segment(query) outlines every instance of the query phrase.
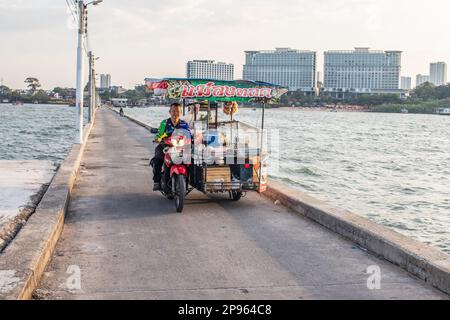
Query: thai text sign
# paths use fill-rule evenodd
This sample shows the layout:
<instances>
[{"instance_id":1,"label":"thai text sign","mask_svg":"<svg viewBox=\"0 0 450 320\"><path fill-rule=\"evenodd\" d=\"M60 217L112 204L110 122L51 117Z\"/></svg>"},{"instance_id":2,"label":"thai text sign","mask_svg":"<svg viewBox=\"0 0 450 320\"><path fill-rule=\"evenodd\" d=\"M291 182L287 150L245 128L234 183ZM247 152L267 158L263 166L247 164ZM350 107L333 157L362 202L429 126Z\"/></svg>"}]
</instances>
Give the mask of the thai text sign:
<instances>
[{"instance_id":1,"label":"thai text sign","mask_svg":"<svg viewBox=\"0 0 450 320\"><path fill-rule=\"evenodd\" d=\"M227 101L256 102L277 103L282 95L289 91L282 87L266 85L248 81L225 81L177 79L169 80L163 80L157 84L148 82L146 86L150 89L158 88L162 89L167 96L172 99L197 99L217 101Z\"/></svg>"}]
</instances>

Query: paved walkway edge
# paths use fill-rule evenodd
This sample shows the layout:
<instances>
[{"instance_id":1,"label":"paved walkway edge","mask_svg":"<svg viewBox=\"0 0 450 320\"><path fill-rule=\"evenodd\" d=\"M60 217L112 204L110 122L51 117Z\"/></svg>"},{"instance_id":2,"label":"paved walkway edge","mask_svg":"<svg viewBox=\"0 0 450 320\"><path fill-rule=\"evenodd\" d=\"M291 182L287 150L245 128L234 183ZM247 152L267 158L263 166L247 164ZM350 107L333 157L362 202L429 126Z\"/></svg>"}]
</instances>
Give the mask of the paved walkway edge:
<instances>
[{"instance_id":1,"label":"paved walkway edge","mask_svg":"<svg viewBox=\"0 0 450 320\"><path fill-rule=\"evenodd\" d=\"M0 300L30 300L54 252L57 243L63 231L66 213L70 199L71 193L77 177L86 145L96 118L85 129L85 138L82 144L74 144L58 170L35 212L13 241L0 256Z\"/></svg>"},{"instance_id":2,"label":"paved walkway edge","mask_svg":"<svg viewBox=\"0 0 450 320\"><path fill-rule=\"evenodd\" d=\"M144 128L150 131L150 130L154 129L151 126L140 121L139 120L125 114L122 116L124 117ZM106 107L110 110L120 115L119 111L118 111L112 107Z\"/></svg>"},{"instance_id":3,"label":"paved walkway edge","mask_svg":"<svg viewBox=\"0 0 450 320\"><path fill-rule=\"evenodd\" d=\"M404 269L438 289L450 295L450 255L414 239L408 237L346 210L338 209L295 189L276 182L270 182L268 190L263 195L283 205L352 241L372 253Z\"/></svg>"},{"instance_id":4,"label":"paved walkway edge","mask_svg":"<svg viewBox=\"0 0 450 320\"><path fill-rule=\"evenodd\" d=\"M354 242L366 250L400 267L445 293L450 294L450 255L423 243L403 235L388 228L346 210L338 209L295 189L279 183L270 181L268 191L262 194L274 201L279 201L283 206L287 207L338 234ZM152 127L130 116L124 115L131 121L149 130L153 128ZM111 111L118 113L115 109L110 108Z\"/></svg>"}]
</instances>

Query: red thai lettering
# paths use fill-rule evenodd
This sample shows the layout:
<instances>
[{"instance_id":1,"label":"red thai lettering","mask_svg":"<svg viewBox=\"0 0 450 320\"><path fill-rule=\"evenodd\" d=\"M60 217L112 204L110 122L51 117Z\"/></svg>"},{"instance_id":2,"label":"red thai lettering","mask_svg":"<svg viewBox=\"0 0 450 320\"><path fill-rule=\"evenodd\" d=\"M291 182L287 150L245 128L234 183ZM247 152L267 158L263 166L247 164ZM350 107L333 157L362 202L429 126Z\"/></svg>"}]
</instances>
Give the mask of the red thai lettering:
<instances>
[{"instance_id":1,"label":"red thai lettering","mask_svg":"<svg viewBox=\"0 0 450 320\"><path fill-rule=\"evenodd\" d=\"M256 88L251 88L249 89L248 90L248 96L251 97L258 97L260 89Z\"/></svg>"},{"instance_id":2,"label":"red thai lettering","mask_svg":"<svg viewBox=\"0 0 450 320\"><path fill-rule=\"evenodd\" d=\"M189 85L182 85L181 88L182 92L181 97L184 98L191 97L195 97L195 86Z\"/></svg>"},{"instance_id":3,"label":"red thai lettering","mask_svg":"<svg viewBox=\"0 0 450 320\"><path fill-rule=\"evenodd\" d=\"M236 97L238 97L243 98L248 97L248 89L246 88L237 88L236 91Z\"/></svg>"},{"instance_id":4,"label":"red thai lettering","mask_svg":"<svg viewBox=\"0 0 450 320\"><path fill-rule=\"evenodd\" d=\"M272 89L270 88L262 88L260 91L259 97L270 98L272 98Z\"/></svg>"},{"instance_id":5,"label":"red thai lettering","mask_svg":"<svg viewBox=\"0 0 450 320\"><path fill-rule=\"evenodd\" d=\"M229 86L225 86L225 96L228 97L234 97L236 93L236 87L232 86L231 87Z\"/></svg>"},{"instance_id":6,"label":"red thai lettering","mask_svg":"<svg viewBox=\"0 0 450 320\"><path fill-rule=\"evenodd\" d=\"M206 84L201 84L196 87L197 95L199 97L210 97L212 93L211 87L214 85L214 82L210 82Z\"/></svg>"},{"instance_id":7,"label":"red thai lettering","mask_svg":"<svg viewBox=\"0 0 450 320\"><path fill-rule=\"evenodd\" d=\"M215 97L223 97L224 95L225 90L224 86L215 86L214 88L213 86L212 95Z\"/></svg>"}]
</instances>

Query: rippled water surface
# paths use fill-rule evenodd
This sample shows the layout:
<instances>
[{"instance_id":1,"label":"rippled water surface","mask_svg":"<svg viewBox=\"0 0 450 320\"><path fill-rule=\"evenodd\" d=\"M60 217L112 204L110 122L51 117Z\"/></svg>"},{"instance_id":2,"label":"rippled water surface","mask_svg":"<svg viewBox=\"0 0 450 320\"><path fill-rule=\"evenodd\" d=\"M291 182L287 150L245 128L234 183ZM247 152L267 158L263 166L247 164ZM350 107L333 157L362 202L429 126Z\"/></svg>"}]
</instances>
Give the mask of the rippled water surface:
<instances>
[{"instance_id":1,"label":"rippled water surface","mask_svg":"<svg viewBox=\"0 0 450 320\"><path fill-rule=\"evenodd\" d=\"M64 159L75 139L77 122L76 117L76 108L65 106L43 105L29 105L13 106L9 104L0 104L0 160L19 160L26 159L49 160L59 163Z\"/></svg>"},{"instance_id":2,"label":"rippled water surface","mask_svg":"<svg viewBox=\"0 0 450 320\"><path fill-rule=\"evenodd\" d=\"M271 177L315 196L336 206L350 210L419 240L435 246L450 253L450 117L429 115L357 113L340 113L304 111L292 109L271 109L266 111L266 127L270 129L279 129L281 140L281 168L278 174ZM155 126L162 119L168 117L168 110L165 106L143 109L125 109L126 113ZM261 122L261 112L250 109L241 109L237 118L254 125Z\"/></svg>"}]
</instances>

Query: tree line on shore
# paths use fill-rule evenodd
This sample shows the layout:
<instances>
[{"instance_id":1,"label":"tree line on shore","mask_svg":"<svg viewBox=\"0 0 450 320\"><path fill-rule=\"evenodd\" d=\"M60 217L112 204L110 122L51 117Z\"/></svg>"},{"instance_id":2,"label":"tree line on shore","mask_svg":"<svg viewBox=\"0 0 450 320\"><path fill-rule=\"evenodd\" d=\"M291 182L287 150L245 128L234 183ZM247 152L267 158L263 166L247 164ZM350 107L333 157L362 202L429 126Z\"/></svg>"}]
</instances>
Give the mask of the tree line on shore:
<instances>
[{"instance_id":1,"label":"tree line on shore","mask_svg":"<svg viewBox=\"0 0 450 320\"><path fill-rule=\"evenodd\" d=\"M434 113L437 108L450 107L450 84L439 86L435 86L429 82L427 82L411 91L409 97L403 98L396 94L348 94L343 98L332 97L329 93L323 92L318 96L306 95L302 92L290 92L281 99L281 106L287 106L321 107L330 106L349 105L366 107L368 110L378 112L400 112L405 109L412 113ZM49 91L42 90L41 85L38 79L33 77L28 77L25 81L28 90L13 90L4 85L0 86L0 102L6 100L12 102L20 101L26 103L75 103L76 91L74 88L67 88L57 87ZM147 92L145 85L141 85L129 90L118 91L117 87L109 89L100 89L99 93L102 100L107 101L114 98L125 98L129 100L130 104L137 104L141 101L150 98L151 94ZM86 93L88 86L85 87Z\"/></svg>"},{"instance_id":2,"label":"tree line on shore","mask_svg":"<svg viewBox=\"0 0 450 320\"><path fill-rule=\"evenodd\" d=\"M411 91L409 97L402 98L399 94L346 94L344 98L338 98L332 97L328 92L323 92L318 96L307 96L302 92L291 92L282 98L282 105L295 106L317 107L346 105L361 106L370 111L379 112L400 112L403 110L407 110L412 113L434 113L437 108L450 107L450 84L440 86L436 86L428 81Z\"/></svg>"},{"instance_id":3,"label":"tree line on shore","mask_svg":"<svg viewBox=\"0 0 450 320\"><path fill-rule=\"evenodd\" d=\"M441 108L450 108L450 84L440 86L436 86L429 82L427 82L414 89L409 97L397 103L384 103L372 106L372 110L376 112L389 112L394 113L403 110L407 110L411 113L423 113L430 114L435 113L436 109Z\"/></svg>"},{"instance_id":4,"label":"tree line on shore","mask_svg":"<svg viewBox=\"0 0 450 320\"><path fill-rule=\"evenodd\" d=\"M65 103L75 98L76 93L75 89L57 87L52 90L43 90L40 82L38 78L33 77L29 77L24 80L27 86L27 90L15 90L8 87L4 85L0 86L0 102L5 101L11 102L34 103L48 103L52 102L57 103Z\"/></svg>"},{"instance_id":5,"label":"tree line on shore","mask_svg":"<svg viewBox=\"0 0 450 320\"><path fill-rule=\"evenodd\" d=\"M26 90L15 90L3 85L0 86L0 102L6 101L11 102L34 103L46 104L50 103L61 104L70 104L75 103L76 95L76 88L70 88L56 87L51 90L43 90L39 79L32 77L28 77L25 81L27 88ZM114 88L99 90L99 93L102 100L107 101L113 98L126 98L133 104L138 102L143 99L147 99L150 95L147 91L145 85L140 86L136 86L134 89L121 91L119 93L118 88ZM88 85L85 86L85 95L88 91Z\"/></svg>"}]
</instances>

